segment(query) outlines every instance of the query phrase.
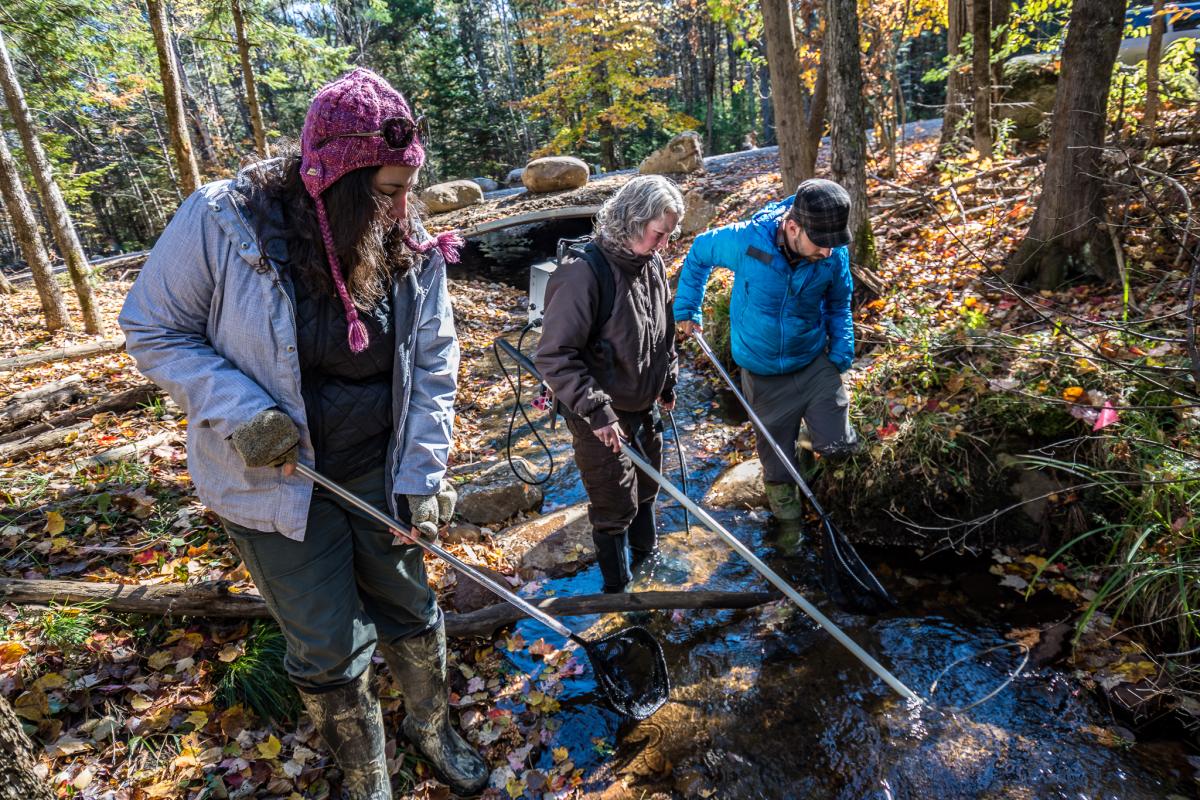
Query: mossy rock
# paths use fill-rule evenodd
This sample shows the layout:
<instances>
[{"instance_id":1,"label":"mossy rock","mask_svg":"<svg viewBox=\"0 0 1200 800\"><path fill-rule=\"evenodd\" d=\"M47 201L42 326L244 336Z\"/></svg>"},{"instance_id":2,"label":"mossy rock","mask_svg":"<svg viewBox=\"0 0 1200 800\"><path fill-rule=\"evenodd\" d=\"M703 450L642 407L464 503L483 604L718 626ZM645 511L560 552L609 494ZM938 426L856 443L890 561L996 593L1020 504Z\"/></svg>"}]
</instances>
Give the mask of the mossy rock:
<instances>
[{"instance_id":1,"label":"mossy rock","mask_svg":"<svg viewBox=\"0 0 1200 800\"><path fill-rule=\"evenodd\" d=\"M998 107L1000 117L1015 122L1014 135L1021 141L1028 142L1043 139L1047 131L1043 124L1053 111L1060 70L1059 58L1051 54L1035 54L1014 57L1004 63L1004 82L1006 87Z\"/></svg>"}]
</instances>

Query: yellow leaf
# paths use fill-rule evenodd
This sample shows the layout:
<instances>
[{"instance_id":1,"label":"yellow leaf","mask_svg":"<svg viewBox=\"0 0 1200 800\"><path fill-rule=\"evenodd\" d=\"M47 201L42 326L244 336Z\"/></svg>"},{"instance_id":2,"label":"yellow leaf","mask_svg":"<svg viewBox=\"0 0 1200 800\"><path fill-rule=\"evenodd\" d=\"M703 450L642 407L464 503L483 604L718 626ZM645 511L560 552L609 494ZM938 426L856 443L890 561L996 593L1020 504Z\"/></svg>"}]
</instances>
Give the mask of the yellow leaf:
<instances>
[{"instance_id":1,"label":"yellow leaf","mask_svg":"<svg viewBox=\"0 0 1200 800\"><path fill-rule=\"evenodd\" d=\"M281 750L281 743L273 734L264 742L258 744L257 750L261 758L270 760L277 758Z\"/></svg>"},{"instance_id":2,"label":"yellow leaf","mask_svg":"<svg viewBox=\"0 0 1200 800\"><path fill-rule=\"evenodd\" d=\"M1084 395L1085 391L1082 387L1076 386L1066 388L1062 393L1063 399L1069 402L1078 402Z\"/></svg>"},{"instance_id":3,"label":"yellow leaf","mask_svg":"<svg viewBox=\"0 0 1200 800\"><path fill-rule=\"evenodd\" d=\"M234 662L241 654L242 650L240 646L233 643L225 645L218 654L219 660L226 663Z\"/></svg>"},{"instance_id":4,"label":"yellow leaf","mask_svg":"<svg viewBox=\"0 0 1200 800\"><path fill-rule=\"evenodd\" d=\"M153 705L153 702L147 698L139 694L135 694L130 701L131 707L136 711L143 711L149 708Z\"/></svg>"},{"instance_id":5,"label":"yellow leaf","mask_svg":"<svg viewBox=\"0 0 1200 800\"><path fill-rule=\"evenodd\" d=\"M151 669L160 670L170 663L174 660L170 651L158 651L150 656L147 660L147 664Z\"/></svg>"},{"instance_id":6,"label":"yellow leaf","mask_svg":"<svg viewBox=\"0 0 1200 800\"><path fill-rule=\"evenodd\" d=\"M1045 567L1048 562L1046 559L1036 555L1026 555L1023 560L1037 569L1041 569Z\"/></svg>"},{"instance_id":7,"label":"yellow leaf","mask_svg":"<svg viewBox=\"0 0 1200 800\"><path fill-rule=\"evenodd\" d=\"M46 524L45 531L52 536L56 536L65 530L65 520L60 512L51 511L46 513Z\"/></svg>"},{"instance_id":8,"label":"yellow leaf","mask_svg":"<svg viewBox=\"0 0 1200 800\"><path fill-rule=\"evenodd\" d=\"M510 797L515 798L519 797L525 792L525 784L514 777L509 779L506 785L506 790Z\"/></svg>"},{"instance_id":9,"label":"yellow leaf","mask_svg":"<svg viewBox=\"0 0 1200 800\"><path fill-rule=\"evenodd\" d=\"M35 722L44 719L50 712L48 699L42 690L36 687L19 695L13 703L14 710L18 715Z\"/></svg>"},{"instance_id":10,"label":"yellow leaf","mask_svg":"<svg viewBox=\"0 0 1200 800\"><path fill-rule=\"evenodd\" d=\"M142 790L147 797L152 798L169 797L175 795L178 787L178 782L174 780L164 780L147 787Z\"/></svg>"},{"instance_id":11,"label":"yellow leaf","mask_svg":"<svg viewBox=\"0 0 1200 800\"><path fill-rule=\"evenodd\" d=\"M44 691L54 690L66 686L67 682L66 678L62 675L58 673L49 673L38 678L33 684L33 686Z\"/></svg>"},{"instance_id":12,"label":"yellow leaf","mask_svg":"<svg viewBox=\"0 0 1200 800\"><path fill-rule=\"evenodd\" d=\"M204 728L208 721L209 717L205 711L195 710L190 712L186 718L185 722L191 724L197 730Z\"/></svg>"},{"instance_id":13,"label":"yellow leaf","mask_svg":"<svg viewBox=\"0 0 1200 800\"><path fill-rule=\"evenodd\" d=\"M557 747L552 750L553 763L558 764L564 761L568 758L569 754L568 748L564 747Z\"/></svg>"},{"instance_id":14,"label":"yellow leaf","mask_svg":"<svg viewBox=\"0 0 1200 800\"><path fill-rule=\"evenodd\" d=\"M6 666L18 663L23 656L29 652L27 647L19 641L6 641L0 643L0 666Z\"/></svg>"}]
</instances>

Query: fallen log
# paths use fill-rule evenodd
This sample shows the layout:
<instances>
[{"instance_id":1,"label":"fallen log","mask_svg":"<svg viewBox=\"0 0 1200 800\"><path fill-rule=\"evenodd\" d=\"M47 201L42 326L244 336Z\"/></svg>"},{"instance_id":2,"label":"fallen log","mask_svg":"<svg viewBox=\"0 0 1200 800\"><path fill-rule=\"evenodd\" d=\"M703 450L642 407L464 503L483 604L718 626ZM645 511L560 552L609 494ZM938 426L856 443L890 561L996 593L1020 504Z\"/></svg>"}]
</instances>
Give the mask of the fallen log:
<instances>
[{"instance_id":1,"label":"fallen log","mask_svg":"<svg viewBox=\"0 0 1200 800\"><path fill-rule=\"evenodd\" d=\"M259 593L233 592L226 583L135 585L56 580L35 580L0 578L0 602L21 605L74 604L99 603L110 612L181 616L262 618L270 615ZM659 591L529 599L535 606L555 616L574 616L626 611L689 609L743 609L757 606L778 598L777 594L765 592ZM519 609L504 603L464 614L447 613L445 617L447 634L458 637L485 636L526 616Z\"/></svg>"},{"instance_id":2,"label":"fallen log","mask_svg":"<svg viewBox=\"0 0 1200 800\"><path fill-rule=\"evenodd\" d=\"M538 598L531 598L532 604L555 617L573 616L617 612L688 609L742 609L751 608L782 597L778 593L760 592L730 592L695 590L679 591L658 591ZM488 636L497 629L513 623L527 616L523 611L507 603L500 603L470 613L446 615L447 633L454 636Z\"/></svg>"},{"instance_id":3,"label":"fallen log","mask_svg":"<svg viewBox=\"0 0 1200 800\"><path fill-rule=\"evenodd\" d=\"M4 445L31 437L44 432L72 425L102 413L118 413L149 402L162 394L162 390L153 383L144 383L104 400L58 415L44 422L26 426L18 430L0 436L0 445Z\"/></svg>"},{"instance_id":4,"label":"fallen log","mask_svg":"<svg viewBox=\"0 0 1200 800\"><path fill-rule=\"evenodd\" d=\"M83 376L77 373L61 380L14 393L8 398L7 405L37 399L82 382Z\"/></svg>"},{"instance_id":5,"label":"fallen log","mask_svg":"<svg viewBox=\"0 0 1200 800\"><path fill-rule=\"evenodd\" d=\"M152 450L176 438L176 433L172 431L164 431L149 437L104 451L95 455L78 460L73 465L72 471L76 472L93 467L105 465L131 458L135 458L141 454Z\"/></svg>"},{"instance_id":6,"label":"fallen log","mask_svg":"<svg viewBox=\"0 0 1200 800\"><path fill-rule=\"evenodd\" d=\"M85 421L76 425L52 430L7 444L0 444L0 462L4 462L17 459L38 452L43 452L54 448L66 442L73 437L93 427L93 422Z\"/></svg>"},{"instance_id":7,"label":"fallen log","mask_svg":"<svg viewBox=\"0 0 1200 800\"><path fill-rule=\"evenodd\" d=\"M77 386L69 386L27 401L7 404L0 409L0 432L7 432L25 423L40 417L45 413L71 404L82 396Z\"/></svg>"},{"instance_id":8,"label":"fallen log","mask_svg":"<svg viewBox=\"0 0 1200 800\"><path fill-rule=\"evenodd\" d=\"M125 345L124 336L112 339L104 339L97 341L18 356L0 360L0 372L14 370L37 364L71 360L101 355L122 350Z\"/></svg>"}]
</instances>

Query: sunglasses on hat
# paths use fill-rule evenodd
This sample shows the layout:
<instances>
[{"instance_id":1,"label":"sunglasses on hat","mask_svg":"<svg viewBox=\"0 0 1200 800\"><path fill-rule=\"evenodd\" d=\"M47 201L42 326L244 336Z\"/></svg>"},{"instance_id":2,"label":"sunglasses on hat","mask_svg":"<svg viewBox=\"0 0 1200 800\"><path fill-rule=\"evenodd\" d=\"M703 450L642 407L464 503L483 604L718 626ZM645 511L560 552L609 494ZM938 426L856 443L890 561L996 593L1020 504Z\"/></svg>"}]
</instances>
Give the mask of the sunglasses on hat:
<instances>
[{"instance_id":1,"label":"sunglasses on hat","mask_svg":"<svg viewBox=\"0 0 1200 800\"><path fill-rule=\"evenodd\" d=\"M389 117L383 121L379 130L364 132L355 132L338 134L322 140L318 147L322 147L330 141L341 138L359 138L382 137L389 148L396 150L402 150L411 145L415 137L419 135L423 141L428 138L429 128L428 118L424 115L419 115L415 120L407 117Z\"/></svg>"}]
</instances>

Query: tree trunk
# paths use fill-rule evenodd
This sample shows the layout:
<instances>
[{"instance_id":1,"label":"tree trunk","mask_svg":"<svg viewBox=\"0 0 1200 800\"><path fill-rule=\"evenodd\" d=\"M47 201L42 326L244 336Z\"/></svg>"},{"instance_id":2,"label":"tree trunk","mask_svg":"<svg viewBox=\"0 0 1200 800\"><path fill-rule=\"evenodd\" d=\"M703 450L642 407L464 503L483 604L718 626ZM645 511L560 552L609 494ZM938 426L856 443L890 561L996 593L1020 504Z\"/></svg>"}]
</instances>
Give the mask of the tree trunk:
<instances>
[{"instance_id":1,"label":"tree trunk","mask_svg":"<svg viewBox=\"0 0 1200 800\"><path fill-rule=\"evenodd\" d=\"M939 148L939 152L953 144L957 134L957 130L966 113L967 97L970 85L969 72L962 68L959 62L962 57L962 41L967 29L967 0L948 0L947 57L949 68L946 84L946 96Z\"/></svg>"},{"instance_id":2,"label":"tree trunk","mask_svg":"<svg viewBox=\"0 0 1200 800\"><path fill-rule=\"evenodd\" d=\"M1112 71L1121 37L1126 0L1074 0L1062 57L1062 68L1056 95L1041 197L1028 234L1010 260L1005 275L1019 284L1034 280L1042 289L1055 287L1071 274L1088 271L1108 281L1118 277L1114 246L1105 224L1103 167L1100 160L1106 132L1106 111Z\"/></svg>"},{"instance_id":3,"label":"tree trunk","mask_svg":"<svg viewBox=\"0 0 1200 800\"><path fill-rule=\"evenodd\" d=\"M10 114L21 138L27 162L37 184L43 209L78 296L86 332L97 335L104 330L87 276L88 264L62 194L54 178L50 163L34 131L33 122L3 37L0 31L0 82Z\"/></svg>"},{"instance_id":4,"label":"tree trunk","mask_svg":"<svg viewBox=\"0 0 1200 800\"><path fill-rule=\"evenodd\" d=\"M267 158L269 155L261 109L258 100L250 58L250 46L245 34L245 29L240 0L231 0L232 15L234 20L245 93L245 98L253 128L256 152L262 158Z\"/></svg>"},{"instance_id":5,"label":"tree trunk","mask_svg":"<svg viewBox=\"0 0 1200 800\"><path fill-rule=\"evenodd\" d=\"M763 17L776 137L779 148L779 161L784 194L791 194L811 169L804 166L805 129L803 85L796 41L795 27L790 0L759 0Z\"/></svg>"},{"instance_id":6,"label":"tree trunk","mask_svg":"<svg viewBox=\"0 0 1200 800\"><path fill-rule=\"evenodd\" d=\"M9 151L2 127L0 127L0 189L5 207L8 211L22 255L31 272L42 307L47 330L52 332L70 326L69 316L61 290L54 279L52 265L39 234L33 210L19 176L16 163Z\"/></svg>"},{"instance_id":7,"label":"tree trunk","mask_svg":"<svg viewBox=\"0 0 1200 800\"><path fill-rule=\"evenodd\" d=\"M1160 104L1159 92L1160 88L1160 70L1163 38L1165 34L1167 16L1164 12L1165 0L1154 0L1146 63L1146 99L1142 123L1142 133L1152 143Z\"/></svg>"},{"instance_id":8,"label":"tree trunk","mask_svg":"<svg viewBox=\"0 0 1200 800\"><path fill-rule=\"evenodd\" d=\"M854 239L851 245L851 261L872 274L878 263L870 220L866 188L866 158L865 123L863 111L863 82L860 55L859 28L856 0L828 0L824 58L828 59L829 83L829 112L832 144L831 161L831 177L848 191L851 201L849 228Z\"/></svg>"},{"instance_id":9,"label":"tree trunk","mask_svg":"<svg viewBox=\"0 0 1200 800\"><path fill-rule=\"evenodd\" d=\"M3 756L0 760L0 800L53 800L54 796L49 787L35 773L36 760L32 753L32 744L26 735L11 705L4 696L0 694L0 752Z\"/></svg>"},{"instance_id":10,"label":"tree trunk","mask_svg":"<svg viewBox=\"0 0 1200 800\"><path fill-rule=\"evenodd\" d=\"M178 65L174 58L174 51L170 39L170 30L162 0L146 0L149 14L149 20L154 36L158 56L164 103L172 149L175 159L177 176L181 192L184 197L190 196L200 185L200 177L187 128L182 92L178 75Z\"/></svg>"},{"instance_id":11,"label":"tree trunk","mask_svg":"<svg viewBox=\"0 0 1200 800\"><path fill-rule=\"evenodd\" d=\"M992 104L998 104L1005 90L1003 73L1004 63L1002 59L997 58L997 54L1001 52L1006 45L1009 35L1007 27L1010 21L1013 0L991 0L991 24L993 31L991 75L992 93Z\"/></svg>"},{"instance_id":12,"label":"tree trunk","mask_svg":"<svg viewBox=\"0 0 1200 800\"><path fill-rule=\"evenodd\" d=\"M973 68L972 73L974 88L973 121L974 145L981 159L989 157L992 151L991 112L991 100L992 90L990 57L991 53L991 0L970 0L973 42Z\"/></svg>"},{"instance_id":13,"label":"tree trunk","mask_svg":"<svg viewBox=\"0 0 1200 800\"><path fill-rule=\"evenodd\" d=\"M815 166L825 125L828 91L828 64L823 54L817 78L809 105L808 115L805 122L801 147L799 182L815 176Z\"/></svg>"}]
</instances>

